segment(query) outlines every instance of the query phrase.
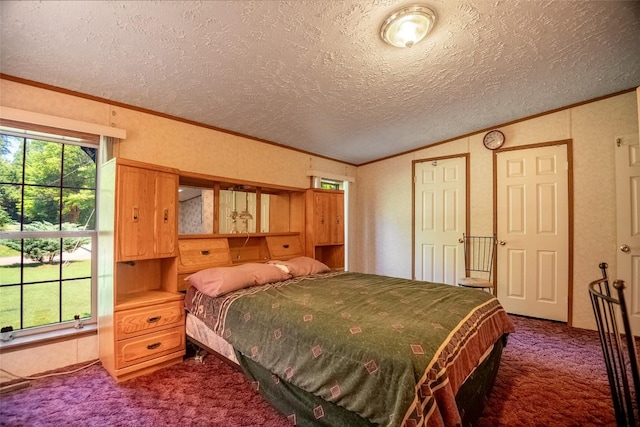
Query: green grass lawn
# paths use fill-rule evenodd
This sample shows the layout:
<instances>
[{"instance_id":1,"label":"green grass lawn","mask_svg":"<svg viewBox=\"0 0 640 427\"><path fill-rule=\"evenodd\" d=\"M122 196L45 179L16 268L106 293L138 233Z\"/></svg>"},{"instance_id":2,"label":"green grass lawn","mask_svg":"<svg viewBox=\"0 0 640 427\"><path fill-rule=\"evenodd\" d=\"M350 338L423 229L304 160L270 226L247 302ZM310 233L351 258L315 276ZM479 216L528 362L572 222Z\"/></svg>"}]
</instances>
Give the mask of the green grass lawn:
<instances>
[{"instance_id":1,"label":"green grass lawn","mask_svg":"<svg viewBox=\"0 0 640 427\"><path fill-rule=\"evenodd\" d=\"M3 245L0 244L0 257L16 256L20 256L20 252Z\"/></svg>"},{"instance_id":2,"label":"green grass lawn","mask_svg":"<svg viewBox=\"0 0 640 427\"><path fill-rule=\"evenodd\" d=\"M75 313L82 318L91 316L91 279L64 280L60 286L60 263L48 264L33 263L24 265L23 274L23 282L53 281L44 283L24 284L22 294L23 328L45 325L58 322L60 313L60 298L62 298L62 320L73 320ZM0 286L0 327L12 325L15 329L20 329L20 286ZM68 279L91 276L91 260L71 261L62 267L62 279ZM20 264L0 265L0 285L20 284Z\"/></svg>"}]
</instances>

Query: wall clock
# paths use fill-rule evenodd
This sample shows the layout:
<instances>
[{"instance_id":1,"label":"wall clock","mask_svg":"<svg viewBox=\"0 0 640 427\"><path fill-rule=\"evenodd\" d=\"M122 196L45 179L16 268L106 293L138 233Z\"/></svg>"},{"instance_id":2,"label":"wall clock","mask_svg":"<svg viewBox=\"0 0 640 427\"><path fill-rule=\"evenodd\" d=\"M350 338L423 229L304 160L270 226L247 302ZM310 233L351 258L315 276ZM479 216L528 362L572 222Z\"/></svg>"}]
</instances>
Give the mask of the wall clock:
<instances>
[{"instance_id":1,"label":"wall clock","mask_svg":"<svg viewBox=\"0 0 640 427\"><path fill-rule=\"evenodd\" d=\"M488 149L494 150L500 148L504 144L505 140L505 136L501 131L497 130L492 130L485 135L483 139L484 146Z\"/></svg>"}]
</instances>

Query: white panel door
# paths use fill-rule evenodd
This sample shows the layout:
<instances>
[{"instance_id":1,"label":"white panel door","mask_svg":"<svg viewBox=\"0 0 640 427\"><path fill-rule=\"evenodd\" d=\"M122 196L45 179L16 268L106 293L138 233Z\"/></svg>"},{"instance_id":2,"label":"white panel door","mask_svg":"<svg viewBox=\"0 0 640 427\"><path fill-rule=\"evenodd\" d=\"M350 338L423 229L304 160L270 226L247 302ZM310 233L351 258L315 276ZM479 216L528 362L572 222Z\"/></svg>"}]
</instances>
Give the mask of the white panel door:
<instances>
[{"instance_id":1,"label":"white panel door","mask_svg":"<svg viewBox=\"0 0 640 427\"><path fill-rule=\"evenodd\" d=\"M566 145L557 145L497 153L497 236L500 243L498 247L497 297L509 313L567 322L568 310L568 170Z\"/></svg>"},{"instance_id":2,"label":"white panel door","mask_svg":"<svg viewBox=\"0 0 640 427\"><path fill-rule=\"evenodd\" d=\"M616 149L616 201L617 223L617 270L615 276L610 273L611 279L617 279L624 280L627 286L625 292L632 330L635 336L640 334L640 151L639 138L637 134L621 136L615 140L620 142Z\"/></svg>"},{"instance_id":3,"label":"white panel door","mask_svg":"<svg viewBox=\"0 0 640 427\"><path fill-rule=\"evenodd\" d=\"M454 285L464 273L464 262L462 245L458 242L466 228L466 159L462 157L416 163L415 171L415 261L415 279Z\"/></svg>"}]
</instances>

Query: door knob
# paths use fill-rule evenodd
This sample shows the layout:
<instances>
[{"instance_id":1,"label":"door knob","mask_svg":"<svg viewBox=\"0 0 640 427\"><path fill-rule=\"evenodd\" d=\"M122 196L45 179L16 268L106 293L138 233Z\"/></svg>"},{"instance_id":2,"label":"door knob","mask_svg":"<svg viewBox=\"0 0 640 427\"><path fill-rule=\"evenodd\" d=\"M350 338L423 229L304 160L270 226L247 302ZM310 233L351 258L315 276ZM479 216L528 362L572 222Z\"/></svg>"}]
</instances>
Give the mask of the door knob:
<instances>
[{"instance_id":1,"label":"door knob","mask_svg":"<svg viewBox=\"0 0 640 427\"><path fill-rule=\"evenodd\" d=\"M623 252L628 252L630 251L630 247L626 244L622 244L620 247L620 250Z\"/></svg>"},{"instance_id":2,"label":"door knob","mask_svg":"<svg viewBox=\"0 0 640 427\"><path fill-rule=\"evenodd\" d=\"M499 244L502 246L506 245L506 241L502 240L501 241L500 239Z\"/></svg>"}]
</instances>

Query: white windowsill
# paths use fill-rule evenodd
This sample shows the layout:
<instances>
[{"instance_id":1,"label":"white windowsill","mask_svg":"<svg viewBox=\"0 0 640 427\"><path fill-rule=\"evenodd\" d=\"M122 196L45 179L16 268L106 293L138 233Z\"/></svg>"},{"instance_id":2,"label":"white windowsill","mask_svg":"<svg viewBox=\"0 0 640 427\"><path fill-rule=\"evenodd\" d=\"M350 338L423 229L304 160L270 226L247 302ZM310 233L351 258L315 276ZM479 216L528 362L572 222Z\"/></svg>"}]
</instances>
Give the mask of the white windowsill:
<instances>
[{"instance_id":1,"label":"white windowsill","mask_svg":"<svg viewBox=\"0 0 640 427\"><path fill-rule=\"evenodd\" d=\"M82 329L76 329L72 327L53 331L33 334L25 336L17 337L9 341L0 341L0 354L43 345L63 341L80 338L80 337L97 334L97 323L85 325Z\"/></svg>"}]
</instances>

